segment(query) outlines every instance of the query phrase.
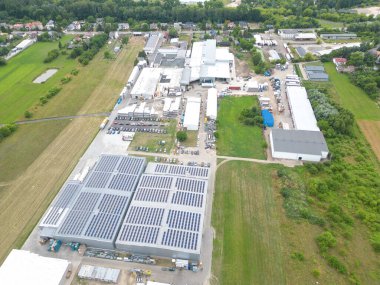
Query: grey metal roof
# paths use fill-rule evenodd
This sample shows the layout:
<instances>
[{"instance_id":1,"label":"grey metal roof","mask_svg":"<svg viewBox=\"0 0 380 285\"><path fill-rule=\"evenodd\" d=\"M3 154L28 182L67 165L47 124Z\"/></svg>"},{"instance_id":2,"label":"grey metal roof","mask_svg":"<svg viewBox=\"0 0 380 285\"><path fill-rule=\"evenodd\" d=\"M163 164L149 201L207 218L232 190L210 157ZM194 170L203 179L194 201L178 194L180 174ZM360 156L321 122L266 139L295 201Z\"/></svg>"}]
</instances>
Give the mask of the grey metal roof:
<instances>
[{"instance_id":1,"label":"grey metal roof","mask_svg":"<svg viewBox=\"0 0 380 285\"><path fill-rule=\"evenodd\" d=\"M108 248L113 248L113 243L116 237L133 192L137 185L140 176L145 166L145 159L136 157L112 155L102 155L100 159L95 166L88 173L83 183L70 181L63 188L40 225L40 227L44 233L50 233L52 237L66 241L77 241L88 245L97 247L104 246ZM51 230L52 226L56 228L55 232Z\"/></svg>"},{"instance_id":2,"label":"grey metal roof","mask_svg":"<svg viewBox=\"0 0 380 285\"><path fill-rule=\"evenodd\" d=\"M309 79L312 80L326 80L326 82L329 78L328 74L327 74L324 72L318 72L308 71L307 74Z\"/></svg>"},{"instance_id":3,"label":"grey metal roof","mask_svg":"<svg viewBox=\"0 0 380 285\"><path fill-rule=\"evenodd\" d=\"M150 36L144 48L145 49L155 49L157 46L160 39L160 36L156 34L154 34Z\"/></svg>"},{"instance_id":4,"label":"grey metal roof","mask_svg":"<svg viewBox=\"0 0 380 285\"><path fill-rule=\"evenodd\" d=\"M306 71L320 72L324 72L325 70L323 66L321 66L315 65L317 66L311 65L306 65L305 68Z\"/></svg>"},{"instance_id":5,"label":"grey metal roof","mask_svg":"<svg viewBox=\"0 0 380 285\"><path fill-rule=\"evenodd\" d=\"M336 34L332 33L331 34L329 33L324 33L319 36L324 37L357 37L357 34L353 33L334 33Z\"/></svg>"},{"instance_id":6,"label":"grey metal roof","mask_svg":"<svg viewBox=\"0 0 380 285\"><path fill-rule=\"evenodd\" d=\"M191 69L189 67L185 67L183 71L182 76L180 82L181 85L189 85L190 83L191 73Z\"/></svg>"},{"instance_id":7,"label":"grey metal roof","mask_svg":"<svg viewBox=\"0 0 380 285\"><path fill-rule=\"evenodd\" d=\"M284 152L302 154L319 155L323 152L328 152L328 147L322 132L318 131L291 130L278 129L272 129L273 148L275 152Z\"/></svg>"},{"instance_id":8,"label":"grey metal roof","mask_svg":"<svg viewBox=\"0 0 380 285\"><path fill-rule=\"evenodd\" d=\"M306 50L302 47L296 47L296 50L300 57L304 57L306 54Z\"/></svg>"}]
</instances>

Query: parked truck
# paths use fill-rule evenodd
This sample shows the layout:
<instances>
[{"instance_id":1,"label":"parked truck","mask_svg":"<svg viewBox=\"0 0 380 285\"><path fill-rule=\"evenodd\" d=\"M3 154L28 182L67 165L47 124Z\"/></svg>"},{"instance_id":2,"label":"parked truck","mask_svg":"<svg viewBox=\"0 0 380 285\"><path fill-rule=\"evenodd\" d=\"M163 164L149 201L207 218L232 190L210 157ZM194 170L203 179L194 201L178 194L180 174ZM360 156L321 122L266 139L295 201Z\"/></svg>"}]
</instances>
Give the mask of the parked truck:
<instances>
[{"instance_id":1,"label":"parked truck","mask_svg":"<svg viewBox=\"0 0 380 285\"><path fill-rule=\"evenodd\" d=\"M241 90L241 87L239 86L229 86L228 89L231 90L237 90L237 91Z\"/></svg>"},{"instance_id":2,"label":"parked truck","mask_svg":"<svg viewBox=\"0 0 380 285\"><path fill-rule=\"evenodd\" d=\"M107 116L102 122L99 127L100 130L103 130L109 121L109 119Z\"/></svg>"}]
</instances>

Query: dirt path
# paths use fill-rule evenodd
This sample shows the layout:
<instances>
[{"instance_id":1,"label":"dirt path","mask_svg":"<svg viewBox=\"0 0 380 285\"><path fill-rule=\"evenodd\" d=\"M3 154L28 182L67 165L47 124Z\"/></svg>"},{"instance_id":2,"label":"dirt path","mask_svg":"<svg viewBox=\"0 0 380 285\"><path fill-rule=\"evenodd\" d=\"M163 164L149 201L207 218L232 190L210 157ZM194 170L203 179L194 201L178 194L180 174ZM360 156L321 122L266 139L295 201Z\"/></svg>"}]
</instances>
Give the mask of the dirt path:
<instances>
[{"instance_id":1,"label":"dirt path","mask_svg":"<svg viewBox=\"0 0 380 285\"><path fill-rule=\"evenodd\" d=\"M0 201L0 264L12 248L20 247L41 217L50 203L98 131L98 127L102 119L95 117L75 118L54 140L44 151L27 169L23 174L12 183ZM119 59L112 63L103 80L92 93L78 114L86 114L99 107L112 106L114 102L112 95L116 90L122 87L114 78L121 80L127 79L132 68L133 62L138 52L142 47L142 40L138 41L131 39L131 49L126 49L119 55Z\"/></svg>"},{"instance_id":2,"label":"dirt path","mask_svg":"<svg viewBox=\"0 0 380 285\"><path fill-rule=\"evenodd\" d=\"M249 158L234 157L226 156L217 156L218 159L225 159L218 164L217 163L217 168L218 168L225 163L229 161L237 161L235 160L242 161L248 161L263 164L281 164L288 167L294 167L298 165L301 165L299 161L282 160L276 161L264 160Z\"/></svg>"}]
</instances>

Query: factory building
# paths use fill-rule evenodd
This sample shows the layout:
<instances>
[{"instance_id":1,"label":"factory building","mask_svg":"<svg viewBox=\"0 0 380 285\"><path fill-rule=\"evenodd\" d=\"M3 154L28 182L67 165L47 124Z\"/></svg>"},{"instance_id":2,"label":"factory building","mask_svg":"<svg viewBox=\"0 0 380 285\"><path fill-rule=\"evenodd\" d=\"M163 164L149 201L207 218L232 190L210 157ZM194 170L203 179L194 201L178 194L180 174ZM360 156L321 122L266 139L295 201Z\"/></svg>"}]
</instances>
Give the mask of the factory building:
<instances>
[{"instance_id":1,"label":"factory building","mask_svg":"<svg viewBox=\"0 0 380 285\"><path fill-rule=\"evenodd\" d=\"M344 33L332 34L334 33L329 34L323 33L325 34L320 34L320 36L322 39L333 40L342 40L355 39L357 38L357 34L353 33Z\"/></svg>"},{"instance_id":2,"label":"factory building","mask_svg":"<svg viewBox=\"0 0 380 285\"><path fill-rule=\"evenodd\" d=\"M138 78L131 92L131 97L134 98L147 99L145 100L151 99L156 95L156 91L159 80L160 82L161 74L162 70L159 68L144 68Z\"/></svg>"},{"instance_id":3,"label":"factory building","mask_svg":"<svg viewBox=\"0 0 380 285\"><path fill-rule=\"evenodd\" d=\"M286 159L318 162L323 159L327 159L329 154L328 147L322 132L318 131L292 130L276 129L272 129L270 133L270 140L272 157L280 159Z\"/></svg>"},{"instance_id":4,"label":"factory building","mask_svg":"<svg viewBox=\"0 0 380 285\"><path fill-rule=\"evenodd\" d=\"M217 119L217 89L213 88L211 88L208 90L207 103L206 116L208 119L215 120Z\"/></svg>"},{"instance_id":5,"label":"factory building","mask_svg":"<svg viewBox=\"0 0 380 285\"><path fill-rule=\"evenodd\" d=\"M145 159L135 157L111 155L102 155L96 164L83 179L83 182L77 181L70 181L66 182L42 219L39 226L41 237L55 238L64 242L78 242L91 247L110 249L114 249L114 244L118 231L132 195L145 166Z\"/></svg>"},{"instance_id":6,"label":"factory building","mask_svg":"<svg viewBox=\"0 0 380 285\"><path fill-rule=\"evenodd\" d=\"M66 275L71 265L69 261L61 259L48 257L39 256L39 255L28 251L13 249L5 260L0 268L0 284L19 285L63 285L66 281Z\"/></svg>"},{"instance_id":7,"label":"factory building","mask_svg":"<svg viewBox=\"0 0 380 285\"><path fill-rule=\"evenodd\" d=\"M216 48L216 40L207 40L203 42L194 42L193 45L189 64L191 71L190 82L193 82L199 80L203 86L213 86L216 80L221 80L229 82L231 78L230 70L233 65L234 58L232 53L229 52L228 48Z\"/></svg>"},{"instance_id":8,"label":"factory building","mask_svg":"<svg viewBox=\"0 0 380 285\"><path fill-rule=\"evenodd\" d=\"M149 37L143 50L147 55L152 54L157 50L160 44L161 38L162 40L162 34L160 33L156 33L158 34L151 34Z\"/></svg>"},{"instance_id":9,"label":"factory building","mask_svg":"<svg viewBox=\"0 0 380 285\"><path fill-rule=\"evenodd\" d=\"M186 99L188 100L187 101L185 113L183 124L183 127L187 128L187 130L198 130L199 126L200 108L201 102L201 98L194 97L190 97Z\"/></svg>"},{"instance_id":10,"label":"factory building","mask_svg":"<svg viewBox=\"0 0 380 285\"><path fill-rule=\"evenodd\" d=\"M307 65L306 67L305 65L305 70L307 74L308 79L312 81L328 81L329 78L327 73L325 71L324 67L322 66Z\"/></svg>"},{"instance_id":11,"label":"factory building","mask_svg":"<svg viewBox=\"0 0 380 285\"><path fill-rule=\"evenodd\" d=\"M191 167L187 166L149 163L145 172L142 176L127 213L115 244L117 249L137 254L159 256L164 257L196 260L200 259L202 237L208 185L209 169L202 167Z\"/></svg>"},{"instance_id":12,"label":"factory building","mask_svg":"<svg viewBox=\"0 0 380 285\"><path fill-rule=\"evenodd\" d=\"M315 34L313 29L279 29L278 32L279 36L283 39L292 40L316 40L316 34Z\"/></svg>"}]
</instances>

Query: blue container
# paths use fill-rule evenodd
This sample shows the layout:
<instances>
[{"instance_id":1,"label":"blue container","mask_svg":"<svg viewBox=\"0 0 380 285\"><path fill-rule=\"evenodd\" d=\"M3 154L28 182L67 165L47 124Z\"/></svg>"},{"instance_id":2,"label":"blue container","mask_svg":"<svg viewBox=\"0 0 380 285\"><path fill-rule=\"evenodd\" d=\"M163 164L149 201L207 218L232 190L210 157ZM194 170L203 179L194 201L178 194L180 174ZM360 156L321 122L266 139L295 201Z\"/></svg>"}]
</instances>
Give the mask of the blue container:
<instances>
[{"instance_id":1,"label":"blue container","mask_svg":"<svg viewBox=\"0 0 380 285\"><path fill-rule=\"evenodd\" d=\"M272 114L272 113L269 112L269 110L262 110L261 115L262 113L263 120L263 124L268 127L273 127L274 125L274 118Z\"/></svg>"}]
</instances>

